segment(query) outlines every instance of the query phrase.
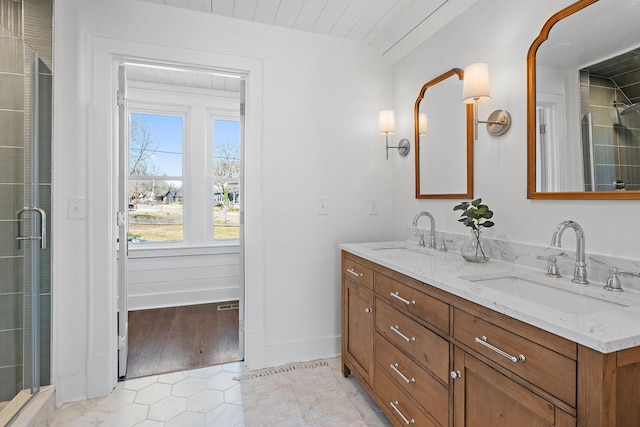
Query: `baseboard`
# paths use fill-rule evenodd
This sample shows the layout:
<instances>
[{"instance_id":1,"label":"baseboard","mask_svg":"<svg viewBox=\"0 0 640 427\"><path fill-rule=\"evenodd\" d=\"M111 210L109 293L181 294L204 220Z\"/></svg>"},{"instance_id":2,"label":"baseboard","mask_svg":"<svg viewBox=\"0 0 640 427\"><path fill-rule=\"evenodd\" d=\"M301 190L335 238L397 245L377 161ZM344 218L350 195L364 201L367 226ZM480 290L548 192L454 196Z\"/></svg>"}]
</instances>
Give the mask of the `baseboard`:
<instances>
[{"instance_id":1,"label":"baseboard","mask_svg":"<svg viewBox=\"0 0 640 427\"><path fill-rule=\"evenodd\" d=\"M231 288L206 290L198 290L178 292L152 294L129 296L127 303L129 310L137 310L178 306L211 303L227 301L238 300L239 296L239 289L235 287Z\"/></svg>"},{"instance_id":2,"label":"baseboard","mask_svg":"<svg viewBox=\"0 0 640 427\"><path fill-rule=\"evenodd\" d=\"M280 343L273 345L267 345L265 349L265 366L269 367L294 362L301 362L334 357L340 354L341 348L341 336L335 336L333 337L320 337L292 342Z\"/></svg>"}]
</instances>

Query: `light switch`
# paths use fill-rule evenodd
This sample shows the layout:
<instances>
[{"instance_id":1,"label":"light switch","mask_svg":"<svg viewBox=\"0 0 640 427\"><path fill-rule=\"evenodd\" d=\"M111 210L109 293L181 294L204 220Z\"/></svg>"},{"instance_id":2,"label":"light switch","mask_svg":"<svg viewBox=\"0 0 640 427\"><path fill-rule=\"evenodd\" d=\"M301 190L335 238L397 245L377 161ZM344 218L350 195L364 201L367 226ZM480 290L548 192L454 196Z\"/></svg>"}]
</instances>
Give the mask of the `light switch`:
<instances>
[{"instance_id":1,"label":"light switch","mask_svg":"<svg viewBox=\"0 0 640 427\"><path fill-rule=\"evenodd\" d=\"M371 215L378 215L379 211L378 203L378 199L374 198L370 198L368 201L368 214Z\"/></svg>"},{"instance_id":2,"label":"light switch","mask_svg":"<svg viewBox=\"0 0 640 427\"><path fill-rule=\"evenodd\" d=\"M323 197L319 197L317 201L317 214L320 215L328 215L328 198Z\"/></svg>"}]
</instances>

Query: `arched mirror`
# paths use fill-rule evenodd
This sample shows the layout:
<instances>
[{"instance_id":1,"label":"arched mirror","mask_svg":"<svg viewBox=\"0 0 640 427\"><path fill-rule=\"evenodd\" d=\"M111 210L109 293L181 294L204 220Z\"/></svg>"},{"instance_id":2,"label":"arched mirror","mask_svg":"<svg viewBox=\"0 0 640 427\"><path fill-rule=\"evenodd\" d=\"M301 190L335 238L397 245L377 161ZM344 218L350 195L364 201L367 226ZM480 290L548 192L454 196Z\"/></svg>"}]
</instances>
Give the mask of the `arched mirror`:
<instances>
[{"instance_id":1,"label":"arched mirror","mask_svg":"<svg viewBox=\"0 0 640 427\"><path fill-rule=\"evenodd\" d=\"M530 48L527 59L528 81L527 103L528 125L528 197L538 199L640 199L640 24L640 4L635 0L581 0L553 15L545 24Z\"/></svg>"},{"instance_id":2,"label":"arched mirror","mask_svg":"<svg viewBox=\"0 0 640 427\"><path fill-rule=\"evenodd\" d=\"M471 198L473 194L473 161L472 108L471 104L464 104L461 99L462 90L463 70L454 68L423 85L415 102L414 111L416 198Z\"/></svg>"}]
</instances>

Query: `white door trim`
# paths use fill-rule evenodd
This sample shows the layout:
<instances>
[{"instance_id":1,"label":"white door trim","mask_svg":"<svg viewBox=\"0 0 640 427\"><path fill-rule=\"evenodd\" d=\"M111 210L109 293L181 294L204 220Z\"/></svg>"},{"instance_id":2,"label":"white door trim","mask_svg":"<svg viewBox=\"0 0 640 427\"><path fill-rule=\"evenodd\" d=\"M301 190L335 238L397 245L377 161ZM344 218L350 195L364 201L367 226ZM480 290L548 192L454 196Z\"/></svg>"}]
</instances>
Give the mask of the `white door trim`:
<instances>
[{"instance_id":1,"label":"white door trim","mask_svg":"<svg viewBox=\"0 0 640 427\"><path fill-rule=\"evenodd\" d=\"M195 50L179 47L138 42L94 36L92 40L92 57L86 69L92 70L90 85L92 93L87 164L89 172L87 207L89 226L89 299L88 314L89 340L87 352L87 397L108 395L117 383L116 283L116 188L117 149L115 105L117 62L128 59L143 60L191 67L224 68L247 77L246 107L245 186L244 202L245 214L244 276L245 288L245 362L250 369L265 367L264 324L264 253L262 213L262 60Z\"/></svg>"}]
</instances>

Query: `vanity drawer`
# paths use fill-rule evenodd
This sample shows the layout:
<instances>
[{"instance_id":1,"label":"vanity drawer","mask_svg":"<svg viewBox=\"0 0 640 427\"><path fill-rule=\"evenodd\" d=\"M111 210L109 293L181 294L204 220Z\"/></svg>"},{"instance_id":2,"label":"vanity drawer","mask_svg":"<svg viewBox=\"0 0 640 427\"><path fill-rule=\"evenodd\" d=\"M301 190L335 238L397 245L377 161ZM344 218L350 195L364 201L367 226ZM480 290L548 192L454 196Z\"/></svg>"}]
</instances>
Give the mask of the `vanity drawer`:
<instances>
[{"instance_id":1,"label":"vanity drawer","mask_svg":"<svg viewBox=\"0 0 640 427\"><path fill-rule=\"evenodd\" d=\"M373 270L357 262L353 259L347 256L343 256L342 265L342 274L348 277L353 281L370 289L373 290Z\"/></svg>"},{"instance_id":2,"label":"vanity drawer","mask_svg":"<svg viewBox=\"0 0 640 427\"><path fill-rule=\"evenodd\" d=\"M448 404L449 400L448 389L389 342L381 335L376 333L375 341L377 369L384 371L393 380L397 387L412 397L438 422L442 425L447 425L448 417Z\"/></svg>"},{"instance_id":3,"label":"vanity drawer","mask_svg":"<svg viewBox=\"0 0 640 427\"><path fill-rule=\"evenodd\" d=\"M380 299L376 297L376 312L375 321L377 331L394 345L409 354L436 377L444 383L448 383L449 367L449 343L422 325L403 314Z\"/></svg>"},{"instance_id":4,"label":"vanity drawer","mask_svg":"<svg viewBox=\"0 0 640 427\"><path fill-rule=\"evenodd\" d=\"M466 346L511 371L573 407L576 407L576 362L542 345L478 318L459 309L455 309L454 314L453 337ZM520 355L524 356L524 360L520 360ZM508 356L515 358L511 360Z\"/></svg>"},{"instance_id":5,"label":"vanity drawer","mask_svg":"<svg viewBox=\"0 0 640 427\"><path fill-rule=\"evenodd\" d=\"M376 394L387 412L391 414L389 418L393 420L395 425L410 425L432 427L441 427L435 423L423 412L424 410L405 394L383 370L376 366L374 379L376 386Z\"/></svg>"},{"instance_id":6,"label":"vanity drawer","mask_svg":"<svg viewBox=\"0 0 640 427\"><path fill-rule=\"evenodd\" d=\"M375 291L378 296L402 312L414 315L447 334L449 333L449 305L443 302L389 277L376 273L374 281Z\"/></svg>"}]
</instances>

